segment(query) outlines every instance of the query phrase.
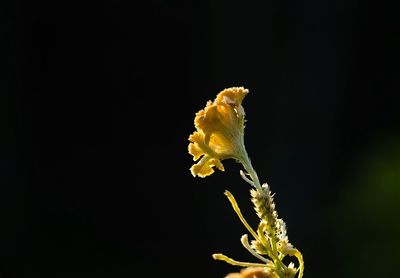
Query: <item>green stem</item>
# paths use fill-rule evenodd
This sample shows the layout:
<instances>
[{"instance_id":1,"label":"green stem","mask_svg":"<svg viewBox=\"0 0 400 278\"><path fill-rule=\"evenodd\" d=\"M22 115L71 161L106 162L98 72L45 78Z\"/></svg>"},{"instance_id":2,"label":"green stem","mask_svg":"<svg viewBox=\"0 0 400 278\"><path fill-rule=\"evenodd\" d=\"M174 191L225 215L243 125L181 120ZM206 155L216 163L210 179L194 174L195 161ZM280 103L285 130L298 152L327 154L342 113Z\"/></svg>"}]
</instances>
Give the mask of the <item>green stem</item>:
<instances>
[{"instance_id":1,"label":"green stem","mask_svg":"<svg viewBox=\"0 0 400 278\"><path fill-rule=\"evenodd\" d=\"M261 185L257 174L252 165L249 157L248 156L247 151L241 160L240 160L244 168L250 176L256 188L259 192L261 194L270 194L269 190L264 190ZM277 251L275 232L274 230L273 232L268 224L267 227L268 231L271 236L270 241L272 252L273 253L271 257L276 265L278 266L285 271L286 267L279 258L279 255ZM265 247L267 247L268 243L263 240L264 242Z\"/></svg>"},{"instance_id":2,"label":"green stem","mask_svg":"<svg viewBox=\"0 0 400 278\"><path fill-rule=\"evenodd\" d=\"M240 161L242 164L244 168L250 176L254 183L257 189L260 193L263 192L258 176L252 165L250 160L246 152L242 159Z\"/></svg>"},{"instance_id":3,"label":"green stem","mask_svg":"<svg viewBox=\"0 0 400 278\"><path fill-rule=\"evenodd\" d=\"M269 251L268 255L274 262L280 275L283 277L284 274L287 268L283 263L279 257L279 256L278 252L269 246L269 242L267 238L264 235L264 233L261 227L260 225L257 231L259 236L260 241Z\"/></svg>"}]
</instances>

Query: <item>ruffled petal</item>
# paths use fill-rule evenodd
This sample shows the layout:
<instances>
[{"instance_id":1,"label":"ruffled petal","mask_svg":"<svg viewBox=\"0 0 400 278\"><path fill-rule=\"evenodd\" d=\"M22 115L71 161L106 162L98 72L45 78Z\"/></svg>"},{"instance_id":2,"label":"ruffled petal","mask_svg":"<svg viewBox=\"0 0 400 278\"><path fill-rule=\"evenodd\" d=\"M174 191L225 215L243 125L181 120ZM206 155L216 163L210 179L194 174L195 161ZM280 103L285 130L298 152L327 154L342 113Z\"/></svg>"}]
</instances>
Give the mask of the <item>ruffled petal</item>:
<instances>
[{"instance_id":1,"label":"ruffled petal","mask_svg":"<svg viewBox=\"0 0 400 278\"><path fill-rule=\"evenodd\" d=\"M202 110L197 113L195 119L195 126L198 130L202 130L205 134L211 133L216 130L220 127L221 123L220 117L218 113L217 106L215 105L211 105L209 101L207 105L207 106Z\"/></svg>"},{"instance_id":2,"label":"ruffled petal","mask_svg":"<svg viewBox=\"0 0 400 278\"><path fill-rule=\"evenodd\" d=\"M220 171L224 171L225 170L223 165L219 159L213 158L211 160L210 158L209 165L212 167L213 166L217 167Z\"/></svg>"},{"instance_id":3,"label":"ruffled petal","mask_svg":"<svg viewBox=\"0 0 400 278\"><path fill-rule=\"evenodd\" d=\"M204 151L199 147L197 143L190 143L188 147L189 155L190 153L193 157L193 160L196 161L204 154Z\"/></svg>"},{"instance_id":4,"label":"ruffled petal","mask_svg":"<svg viewBox=\"0 0 400 278\"><path fill-rule=\"evenodd\" d=\"M216 166L219 170L224 171L224 168L222 164L219 159L213 158L209 157L211 156L205 155L204 155L197 164L193 165L190 170L193 176L205 177L210 175L215 172L214 171L213 167Z\"/></svg>"},{"instance_id":5,"label":"ruffled petal","mask_svg":"<svg viewBox=\"0 0 400 278\"><path fill-rule=\"evenodd\" d=\"M243 88L244 87L232 87L230 88L224 89L223 91L218 94L214 102L214 103L218 104L221 103L230 104L236 106L240 106L244 98L248 93L249 92L248 90Z\"/></svg>"}]
</instances>

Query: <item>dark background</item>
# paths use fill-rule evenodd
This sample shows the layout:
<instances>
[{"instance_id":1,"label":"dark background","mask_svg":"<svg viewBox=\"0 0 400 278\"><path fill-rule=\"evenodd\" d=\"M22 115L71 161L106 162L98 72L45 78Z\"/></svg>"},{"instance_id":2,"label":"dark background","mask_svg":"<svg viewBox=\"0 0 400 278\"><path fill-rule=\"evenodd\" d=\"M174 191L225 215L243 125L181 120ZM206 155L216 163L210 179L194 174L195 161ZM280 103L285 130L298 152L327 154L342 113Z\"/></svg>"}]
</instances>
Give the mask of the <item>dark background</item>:
<instances>
[{"instance_id":1,"label":"dark background","mask_svg":"<svg viewBox=\"0 0 400 278\"><path fill-rule=\"evenodd\" d=\"M290 241L304 253L307 277L394 277L398 272L400 194L399 31L399 8L388 1L157 1L21 1L3 2L1 13L3 41L1 99L0 277L222 277L238 268L213 260L211 254L219 251L239 260L253 260L239 242L244 230L223 194L227 188L235 195L244 213L254 226L257 222L248 195L249 186L240 179L238 165L232 161L225 161L226 173L219 172L206 179L193 178L189 171L192 161L187 151L187 138L193 130L194 114L221 90L231 86L245 86L251 92L243 103L247 113L246 139L247 149L262 181L268 180L275 197L279 214L287 222Z\"/></svg>"}]
</instances>

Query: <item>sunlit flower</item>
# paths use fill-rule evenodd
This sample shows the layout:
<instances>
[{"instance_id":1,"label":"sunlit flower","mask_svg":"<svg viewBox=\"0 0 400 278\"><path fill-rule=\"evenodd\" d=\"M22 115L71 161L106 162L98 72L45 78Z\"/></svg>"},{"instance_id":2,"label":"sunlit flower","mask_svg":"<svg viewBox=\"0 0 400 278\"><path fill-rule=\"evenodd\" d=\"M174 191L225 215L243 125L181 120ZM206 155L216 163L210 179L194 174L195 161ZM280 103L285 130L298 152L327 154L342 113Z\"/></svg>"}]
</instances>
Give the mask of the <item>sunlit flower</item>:
<instances>
[{"instance_id":1,"label":"sunlit flower","mask_svg":"<svg viewBox=\"0 0 400 278\"><path fill-rule=\"evenodd\" d=\"M242 164L243 168L240 173L244 181L254 187L251 191L251 199L260 222L256 230L246 221L234 197L228 190L224 192L238 217L249 233L241 236L241 243L247 251L261 262L255 263L235 260L221 253L212 254L213 259L225 262L232 265L244 267L240 272L228 274L225 278L272 278L295 277L302 278L304 271L304 262L302 254L288 240L285 222L278 217L272 194L267 183L261 184L257 174L253 167L244 145L245 112L242 106L242 101L249 91L241 87L233 87L224 90L218 94L214 101L208 101L205 108L196 113L194 124L196 129L189 137L188 151L196 162L190 169L193 176L205 177L212 174L216 168L224 172L223 159L233 159ZM287 265L285 256L296 257L298 264L297 268L292 261ZM250 244L249 235L253 237Z\"/></svg>"},{"instance_id":2,"label":"sunlit flower","mask_svg":"<svg viewBox=\"0 0 400 278\"><path fill-rule=\"evenodd\" d=\"M209 101L204 109L199 111L196 115L194 123L197 130L189 137L190 144L188 148L189 152L193 157L194 161L200 160L190 168L193 176L204 177L210 175L214 172L214 166L224 172L224 168L220 160L231 158L238 160L242 160L246 155L244 144L244 131L245 113L241 103L248 92L248 90L241 87L233 87L224 90L218 94L214 101Z\"/></svg>"}]
</instances>

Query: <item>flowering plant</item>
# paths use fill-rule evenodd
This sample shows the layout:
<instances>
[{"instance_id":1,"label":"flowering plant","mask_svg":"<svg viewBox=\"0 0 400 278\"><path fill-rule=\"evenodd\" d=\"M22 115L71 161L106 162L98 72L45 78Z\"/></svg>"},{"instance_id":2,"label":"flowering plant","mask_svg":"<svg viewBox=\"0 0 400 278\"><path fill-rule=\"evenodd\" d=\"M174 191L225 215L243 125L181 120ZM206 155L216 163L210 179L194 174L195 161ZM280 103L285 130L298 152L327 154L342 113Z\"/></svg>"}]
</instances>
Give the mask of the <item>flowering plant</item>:
<instances>
[{"instance_id":1,"label":"flowering plant","mask_svg":"<svg viewBox=\"0 0 400 278\"><path fill-rule=\"evenodd\" d=\"M214 167L224 172L224 167L221 161L227 159L233 159L242 164L245 171L240 171L241 177L252 186L250 193L252 202L260 221L256 231L250 226L243 216L235 199L229 191L224 192L239 218L254 239L249 242L247 233L241 237L241 242L248 251L262 263L256 263L236 261L222 254L213 254L213 259L222 260L233 265L245 267L240 273L231 273L226 278L270 278L303 277L304 265L302 254L289 242L284 221L278 217L273 198L267 182L261 185L258 177L252 165L244 144L245 113L242 102L248 91L242 87L233 87L224 90L218 94L214 101L208 101L206 107L197 113L194 122L196 131L190 135L188 151L193 157L194 161L199 161L190 168L193 176L205 177L214 173ZM282 260L287 256L295 256L298 261L298 267L291 261L287 266Z\"/></svg>"}]
</instances>

